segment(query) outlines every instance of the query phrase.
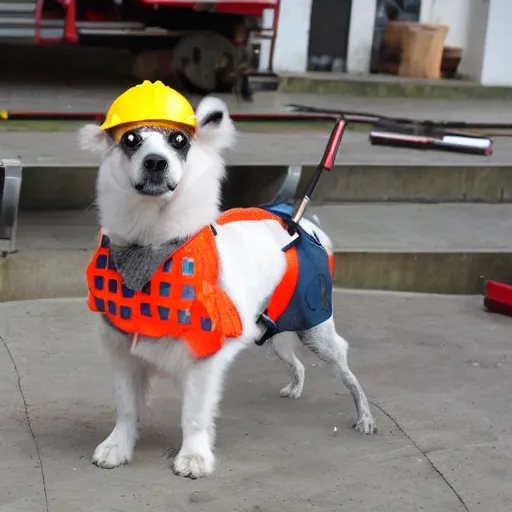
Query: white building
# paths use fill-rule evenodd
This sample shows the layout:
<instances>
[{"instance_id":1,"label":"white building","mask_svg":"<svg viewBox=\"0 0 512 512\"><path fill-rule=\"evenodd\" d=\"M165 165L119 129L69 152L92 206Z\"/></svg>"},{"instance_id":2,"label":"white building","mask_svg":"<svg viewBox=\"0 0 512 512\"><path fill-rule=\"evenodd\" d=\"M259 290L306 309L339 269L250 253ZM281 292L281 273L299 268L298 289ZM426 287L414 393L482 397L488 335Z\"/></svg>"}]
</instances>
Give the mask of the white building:
<instances>
[{"instance_id":1,"label":"white building","mask_svg":"<svg viewBox=\"0 0 512 512\"><path fill-rule=\"evenodd\" d=\"M448 24L450 27L445 45L463 48L463 57L457 71L464 77L486 85L505 86L512 86L512 59L509 55L512 38L512 0L421 0L420 22L439 22ZM274 68L276 72L302 73L308 70L308 51L310 43L311 15L313 3L320 0L281 0L281 9L274 55ZM349 74L369 73L371 53L375 27L376 0L352 0L348 24L348 42L346 50L346 67ZM269 45L263 43L261 53L262 69L268 61ZM265 14L265 23L270 26L272 19L272 13Z\"/></svg>"}]
</instances>

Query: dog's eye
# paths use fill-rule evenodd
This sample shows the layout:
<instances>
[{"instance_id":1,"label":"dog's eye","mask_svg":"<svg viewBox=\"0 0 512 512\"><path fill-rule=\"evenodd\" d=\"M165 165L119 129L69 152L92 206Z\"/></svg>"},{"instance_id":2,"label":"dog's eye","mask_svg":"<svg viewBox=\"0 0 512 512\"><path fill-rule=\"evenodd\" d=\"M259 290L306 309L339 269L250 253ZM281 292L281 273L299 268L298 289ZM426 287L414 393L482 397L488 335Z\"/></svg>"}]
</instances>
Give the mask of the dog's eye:
<instances>
[{"instance_id":1,"label":"dog's eye","mask_svg":"<svg viewBox=\"0 0 512 512\"><path fill-rule=\"evenodd\" d=\"M135 149L140 146L142 142L142 138L141 137L138 133L134 132L127 132L122 136L121 143L126 147L129 149Z\"/></svg>"},{"instance_id":2,"label":"dog's eye","mask_svg":"<svg viewBox=\"0 0 512 512\"><path fill-rule=\"evenodd\" d=\"M188 144L188 140L186 136L182 133L180 132L173 132L169 137L169 141L172 146L176 149L179 150L183 150Z\"/></svg>"}]
</instances>

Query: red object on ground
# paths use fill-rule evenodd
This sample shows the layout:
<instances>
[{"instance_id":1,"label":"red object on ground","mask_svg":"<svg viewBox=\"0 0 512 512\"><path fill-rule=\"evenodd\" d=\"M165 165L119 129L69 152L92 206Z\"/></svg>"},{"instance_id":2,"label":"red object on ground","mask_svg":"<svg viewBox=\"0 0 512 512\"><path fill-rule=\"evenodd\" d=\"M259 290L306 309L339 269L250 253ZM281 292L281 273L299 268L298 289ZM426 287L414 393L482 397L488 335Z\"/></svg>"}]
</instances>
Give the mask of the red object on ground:
<instances>
[{"instance_id":1,"label":"red object on ground","mask_svg":"<svg viewBox=\"0 0 512 512\"><path fill-rule=\"evenodd\" d=\"M484 307L487 311L501 314L509 316L512 316L512 286L497 281L489 280L485 282L484 297Z\"/></svg>"}]
</instances>

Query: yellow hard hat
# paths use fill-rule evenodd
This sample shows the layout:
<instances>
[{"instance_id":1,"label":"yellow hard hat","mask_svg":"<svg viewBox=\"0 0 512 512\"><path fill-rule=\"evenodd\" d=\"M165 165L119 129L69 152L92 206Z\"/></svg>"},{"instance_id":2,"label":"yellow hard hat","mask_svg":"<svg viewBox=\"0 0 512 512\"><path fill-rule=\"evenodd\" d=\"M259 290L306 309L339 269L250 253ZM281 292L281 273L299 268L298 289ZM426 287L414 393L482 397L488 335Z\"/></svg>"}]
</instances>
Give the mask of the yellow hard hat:
<instances>
[{"instance_id":1,"label":"yellow hard hat","mask_svg":"<svg viewBox=\"0 0 512 512\"><path fill-rule=\"evenodd\" d=\"M194 111L187 99L175 90L165 85L160 80L153 83L146 80L142 84L132 87L118 97L112 104L108 111L105 121L101 126L104 131L124 125L151 124L180 124L194 132L196 128L196 119Z\"/></svg>"}]
</instances>

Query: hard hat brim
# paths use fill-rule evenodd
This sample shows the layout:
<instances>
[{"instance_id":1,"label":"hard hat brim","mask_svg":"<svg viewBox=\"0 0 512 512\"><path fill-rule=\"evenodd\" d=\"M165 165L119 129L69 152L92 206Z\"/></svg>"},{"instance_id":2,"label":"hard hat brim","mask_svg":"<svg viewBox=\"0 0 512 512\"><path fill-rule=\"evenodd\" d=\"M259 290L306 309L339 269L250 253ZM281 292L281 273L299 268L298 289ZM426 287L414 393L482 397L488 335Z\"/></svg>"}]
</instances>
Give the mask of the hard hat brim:
<instances>
[{"instance_id":1,"label":"hard hat brim","mask_svg":"<svg viewBox=\"0 0 512 512\"><path fill-rule=\"evenodd\" d=\"M169 121L156 120L156 121L150 120L152 121L146 121L134 122L118 124L109 128L101 128L108 132L114 140L117 143L126 132L145 126L165 128L165 129L184 130L194 137L195 133L195 127L187 124Z\"/></svg>"}]
</instances>

